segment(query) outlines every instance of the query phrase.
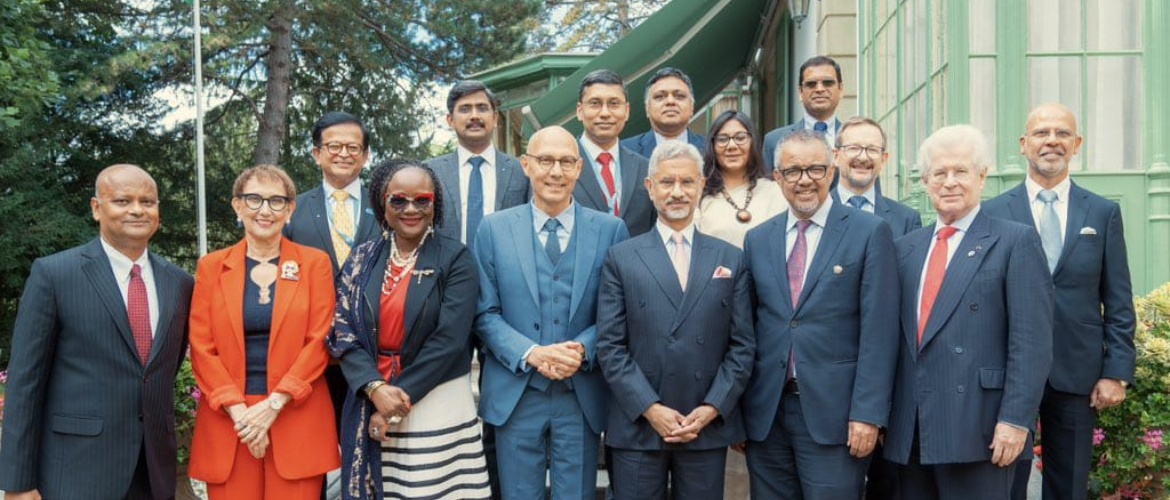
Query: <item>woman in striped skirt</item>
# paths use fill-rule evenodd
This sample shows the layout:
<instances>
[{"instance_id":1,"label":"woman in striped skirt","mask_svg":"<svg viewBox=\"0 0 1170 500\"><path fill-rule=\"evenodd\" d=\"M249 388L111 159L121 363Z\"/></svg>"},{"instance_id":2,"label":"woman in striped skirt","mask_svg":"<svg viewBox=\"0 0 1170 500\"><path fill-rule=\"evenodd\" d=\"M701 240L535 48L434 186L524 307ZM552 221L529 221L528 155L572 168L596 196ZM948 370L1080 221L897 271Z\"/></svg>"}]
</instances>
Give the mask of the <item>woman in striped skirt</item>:
<instances>
[{"instance_id":1,"label":"woman in striped skirt","mask_svg":"<svg viewBox=\"0 0 1170 500\"><path fill-rule=\"evenodd\" d=\"M332 354L338 358L351 389L344 407L341 427L343 499L487 499L490 492L477 415L470 382L470 337L478 296L478 274L472 255L460 241L436 234L432 224L442 220L442 195L438 181L430 168L406 161L388 161L376 167L369 188L375 217L383 228L383 237L358 246L344 265L338 289L335 327L327 342Z\"/></svg>"}]
</instances>

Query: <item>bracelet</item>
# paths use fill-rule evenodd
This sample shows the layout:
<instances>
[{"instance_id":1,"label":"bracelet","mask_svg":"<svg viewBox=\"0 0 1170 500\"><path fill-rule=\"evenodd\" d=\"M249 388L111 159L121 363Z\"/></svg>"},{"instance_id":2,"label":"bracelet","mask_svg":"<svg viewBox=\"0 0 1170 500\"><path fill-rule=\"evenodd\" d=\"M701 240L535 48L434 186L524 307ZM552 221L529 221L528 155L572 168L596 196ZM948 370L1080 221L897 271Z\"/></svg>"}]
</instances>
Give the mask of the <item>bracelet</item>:
<instances>
[{"instance_id":1,"label":"bracelet","mask_svg":"<svg viewBox=\"0 0 1170 500\"><path fill-rule=\"evenodd\" d=\"M381 380L376 380L366 384L363 390L366 394L368 398L372 398L374 391L380 387L386 384L386 382Z\"/></svg>"}]
</instances>

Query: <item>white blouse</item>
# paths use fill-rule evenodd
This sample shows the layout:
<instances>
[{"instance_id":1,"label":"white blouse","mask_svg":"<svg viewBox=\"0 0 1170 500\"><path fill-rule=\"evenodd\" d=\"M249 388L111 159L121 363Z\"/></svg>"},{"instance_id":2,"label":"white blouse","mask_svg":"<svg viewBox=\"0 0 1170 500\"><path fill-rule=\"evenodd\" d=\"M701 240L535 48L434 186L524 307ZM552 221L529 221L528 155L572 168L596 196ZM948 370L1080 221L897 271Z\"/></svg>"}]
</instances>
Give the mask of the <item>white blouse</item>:
<instances>
[{"instance_id":1,"label":"white blouse","mask_svg":"<svg viewBox=\"0 0 1170 500\"><path fill-rule=\"evenodd\" d=\"M788 205L779 186L770 179L759 178L752 194L752 200L745 209L753 216L747 223L740 222L736 216L737 210L720 192L702 198L696 218L698 229L703 233L726 241L742 249L745 236L748 231L787 209ZM744 208L749 184L744 184L727 192L738 207Z\"/></svg>"}]
</instances>

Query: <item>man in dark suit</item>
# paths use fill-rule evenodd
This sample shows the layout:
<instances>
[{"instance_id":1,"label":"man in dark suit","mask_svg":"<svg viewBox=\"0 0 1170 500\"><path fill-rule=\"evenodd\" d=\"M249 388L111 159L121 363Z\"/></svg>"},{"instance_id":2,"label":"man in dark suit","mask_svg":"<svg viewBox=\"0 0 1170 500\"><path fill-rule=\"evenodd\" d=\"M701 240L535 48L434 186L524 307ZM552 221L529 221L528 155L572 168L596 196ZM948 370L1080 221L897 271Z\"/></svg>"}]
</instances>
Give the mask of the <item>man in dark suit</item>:
<instances>
[{"instance_id":1,"label":"man in dark suit","mask_svg":"<svg viewBox=\"0 0 1170 500\"><path fill-rule=\"evenodd\" d=\"M526 203L530 198L529 184L517 159L495 149L492 140L496 128L499 100L481 81L465 80L455 84L447 95L447 122L454 130L458 142L457 151L431 159L426 162L438 175L448 206L438 230L471 246L480 221L487 215L499 210Z\"/></svg>"},{"instance_id":2,"label":"man in dark suit","mask_svg":"<svg viewBox=\"0 0 1170 500\"><path fill-rule=\"evenodd\" d=\"M188 274L147 249L149 241L160 225L157 185L148 173L133 165L113 165L99 173L90 207L101 236L89 243L36 260L28 278L15 324L0 459L0 485L9 500L37 498L98 498L167 499L175 497L176 447L173 392L177 370L186 350L187 320L193 280Z\"/></svg>"},{"instance_id":3,"label":"man in dark suit","mask_svg":"<svg viewBox=\"0 0 1170 500\"><path fill-rule=\"evenodd\" d=\"M877 182L889 156L886 146L886 134L879 124L870 118L858 116L849 119L842 123L838 132L834 160L841 181L830 191L833 200L876 215L887 221L896 239L922 226L920 215L913 209L883 195Z\"/></svg>"},{"instance_id":4,"label":"man in dark suit","mask_svg":"<svg viewBox=\"0 0 1170 500\"><path fill-rule=\"evenodd\" d=\"M340 281L340 270L352 249L364 242L379 236L379 231L368 196L359 177L369 158L369 130L356 116L342 112L328 112L315 123L311 136L313 144L312 155L322 171L323 183L297 196L296 205L297 209L284 229L285 236L294 242L323 250L330 256L336 281ZM336 427L339 431L342 408L349 388L338 363L332 359L324 374L335 412ZM322 486L321 499L326 498L327 480Z\"/></svg>"},{"instance_id":5,"label":"man in dark suit","mask_svg":"<svg viewBox=\"0 0 1170 500\"><path fill-rule=\"evenodd\" d=\"M494 213L483 221L477 233L474 248L480 271L480 295L475 329L486 348L480 406L482 420L496 428L497 462L503 500L532 500L545 498L545 477L549 472L552 499L591 499L595 496L598 449L605 424L607 391L596 357L598 288L602 263L610 246L629 237L624 224L615 217L579 205L571 195L582 169L576 139L561 127L550 127L534 133L520 162L533 187L533 202Z\"/></svg>"},{"instance_id":6,"label":"man in dark suit","mask_svg":"<svg viewBox=\"0 0 1170 500\"><path fill-rule=\"evenodd\" d=\"M1019 222L1038 229L1055 286L1053 333L1053 363L1039 411L1044 447L1043 495L1045 499L1087 499L1088 477L1092 463L1092 438L1098 411L1120 404L1126 398L1126 387L1133 381L1135 366L1134 335L1135 317L1120 207L1116 203L1083 189L1069 179L1069 163L1082 146L1074 113L1060 104L1045 104L1034 109L1027 120L1026 131L1020 139L1021 153L1029 160L1028 178L1020 185L983 204L987 214ZM1025 500L1027 481L1032 469L1032 460L1020 460L1013 489L1013 498ZM1054 195L1048 204L1046 190Z\"/></svg>"},{"instance_id":7,"label":"man in dark suit","mask_svg":"<svg viewBox=\"0 0 1170 500\"><path fill-rule=\"evenodd\" d=\"M648 168L648 159L619 144L619 136L628 119L629 109L626 86L622 78L611 70L602 69L590 73L583 78L579 88L579 100L576 111L577 117L584 126L584 132L580 139L580 148L584 166L572 197L585 207L619 216L626 224L630 235L635 236L649 231L654 225L655 211L643 184Z\"/></svg>"},{"instance_id":8,"label":"man in dark suit","mask_svg":"<svg viewBox=\"0 0 1170 500\"><path fill-rule=\"evenodd\" d=\"M791 208L747 233L744 253L755 287L757 352L751 380L743 398L748 440L746 450L753 498L859 498L870 456L889 414L897 341L897 287L893 240L889 226L881 218L829 201L829 182L833 173L829 149L821 135L799 129L781 143L775 178Z\"/></svg>"},{"instance_id":9,"label":"man in dark suit","mask_svg":"<svg viewBox=\"0 0 1170 500\"><path fill-rule=\"evenodd\" d=\"M840 65L827 56L815 56L804 62L800 67L798 85L805 116L791 124L771 131L764 136L764 157L767 171L772 171L776 163L775 153L778 145L789 135L798 130L815 132L823 136L828 144L836 144L841 123L835 116L840 101L844 94L842 75Z\"/></svg>"},{"instance_id":10,"label":"man in dark suit","mask_svg":"<svg viewBox=\"0 0 1170 500\"><path fill-rule=\"evenodd\" d=\"M707 499L723 497L726 447L744 440L739 400L752 368L755 340L753 332L749 277L740 250L726 242L699 234L693 222L694 211L703 192L702 157L695 146L675 141L660 145L652 155L646 186L659 215L655 230L611 247L602 272L598 321L598 360L611 390L606 441L612 450L611 477L615 498L634 500L665 498L669 474L673 499Z\"/></svg>"},{"instance_id":11,"label":"man in dark suit","mask_svg":"<svg viewBox=\"0 0 1170 500\"><path fill-rule=\"evenodd\" d=\"M690 77L677 68L663 67L655 72L648 80L644 97L645 111L651 126L651 130L639 135L623 139L621 145L649 159L657 145L669 140L679 140L691 144L701 151L705 148L706 138L702 135L691 132L688 127L694 112L694 92Z\"/></svg>"},{"instance_id":12,"label":"man in dark suit","mask_svg":"<svg viewBox=\"0 0 1170 500\"><path fill-rule=\"evenodd\" d=\"M918 157L923 182L938 215L936 224L910 233L897 241L902 323L892 413L884 444L886 458L900 464L899 483L903 499L1008 499L1016 458L1032 453L1025 444L1040 401L1052 356L1052 285L1037 232L1021 224L989 216L980 210L980 199L990 163L985 139L979 130L966 124L940 128L922 144Z\"/></svg>"}]
</instances>

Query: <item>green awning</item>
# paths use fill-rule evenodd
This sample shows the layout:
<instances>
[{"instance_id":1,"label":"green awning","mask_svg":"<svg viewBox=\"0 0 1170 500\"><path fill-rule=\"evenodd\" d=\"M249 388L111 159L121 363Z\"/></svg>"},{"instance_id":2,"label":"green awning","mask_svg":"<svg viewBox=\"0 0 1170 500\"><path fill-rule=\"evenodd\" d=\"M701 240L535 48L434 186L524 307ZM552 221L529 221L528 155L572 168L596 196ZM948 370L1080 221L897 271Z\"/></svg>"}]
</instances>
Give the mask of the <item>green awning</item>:
<instances>
[{"instance_id":1,"label":"green awning","mask_svg":"<svg viewBox=\"0 0 1170 500\"><path fill-rule=\"evenodd\" d=\"M646 81L653 72L663 66L676 66L691 77L695 93L696 110L715 97L751 64L768 21L769 10L775 8L776 0L673 0L604 52L564 80L562 84L530 104L524 125L524 136L530 135L537 126L562 125L574 133L580 133L582 127L575 114L579 83L586 74L597 69L606 68L616 71L627 81L631 114L622 136L628 137L650 129L644 110L643 96Z\"/></svg>"}]
</instances>

